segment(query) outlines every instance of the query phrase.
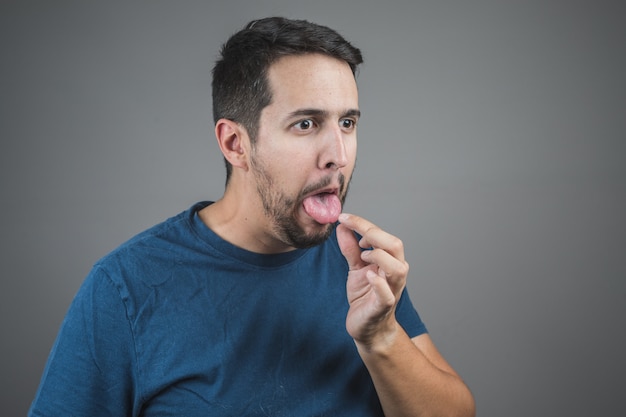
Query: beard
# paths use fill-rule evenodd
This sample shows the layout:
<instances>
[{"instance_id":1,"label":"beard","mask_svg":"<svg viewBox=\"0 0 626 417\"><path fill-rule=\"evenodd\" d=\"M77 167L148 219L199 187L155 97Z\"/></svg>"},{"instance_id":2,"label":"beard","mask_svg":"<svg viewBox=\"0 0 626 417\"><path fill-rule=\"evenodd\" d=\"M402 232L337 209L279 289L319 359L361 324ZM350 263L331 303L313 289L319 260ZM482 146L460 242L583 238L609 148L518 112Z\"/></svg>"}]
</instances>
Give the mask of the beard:
<instances>
[{"instance_id":1,"label":"beard","mask_svg":"<svg viewBox=\"0 0 626 417\"><path fill-rule=\"evenodd\" d=\"M260 161L252 159L250 164L257 181L257 192L262 202L264 213L272 222L272 228L275 235L286 245L301 249L310 247L323 243L332 233L336 224L319 225L313 232L307 232L298 222L298 214L306 195L328 186L332 181L333 177L329 175L318 182L304 188L301 192L294 196L287 195L276 187L274 179ZM339 187L338 196L343 207L348 192L350 180L346 181L345 176L339 172Z\"/></svg>"}]
</instances>

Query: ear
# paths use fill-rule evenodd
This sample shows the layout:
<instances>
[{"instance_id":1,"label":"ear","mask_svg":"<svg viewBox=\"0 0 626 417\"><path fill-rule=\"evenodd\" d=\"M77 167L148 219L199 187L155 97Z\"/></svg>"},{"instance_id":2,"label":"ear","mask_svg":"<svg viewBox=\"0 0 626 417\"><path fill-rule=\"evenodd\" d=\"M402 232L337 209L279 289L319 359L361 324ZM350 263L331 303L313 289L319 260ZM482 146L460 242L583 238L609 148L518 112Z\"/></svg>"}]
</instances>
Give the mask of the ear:
<instances>
[{"instance_id":1,"label":"ear","mask_svg":"<svg viewBox=\"0 0 626 417\"><path fill-rule=\"evenodd\" d=\"M249 139L246 131L241 125L231 120L225 119L221 119L216 122L215 133L218 144L226 160L234 167L238 167L248 170L248 151Z\"/></svg>"}]
</instances>

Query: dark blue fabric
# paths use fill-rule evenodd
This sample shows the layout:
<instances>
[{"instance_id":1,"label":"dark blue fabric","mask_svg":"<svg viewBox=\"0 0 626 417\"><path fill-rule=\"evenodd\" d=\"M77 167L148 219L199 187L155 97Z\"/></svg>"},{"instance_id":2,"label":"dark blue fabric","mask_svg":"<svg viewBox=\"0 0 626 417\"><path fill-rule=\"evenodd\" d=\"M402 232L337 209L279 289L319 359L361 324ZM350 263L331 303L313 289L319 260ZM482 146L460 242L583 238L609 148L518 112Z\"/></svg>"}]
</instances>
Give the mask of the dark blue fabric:
<instances>
[{"instance_id":1,"label":"dark blue fabric","mask_svg":"<svg viewBox=\"0 0 626 417\"><path fill-rule=\"evenodd\" d=\"M201 222L196 212L208 203L199 203L190 209L136 236L97 263L74 299L51 352L30 416L238 416L378 416L382 414L372 383L351 339L344 328L348 306L345 291L347 265L337 246L335 235L318 247L275 255L261 255L240 249L220 239ZM396 312L399 320L411 338L426 331L405 291Z\"/></svg>"}]
</instances>

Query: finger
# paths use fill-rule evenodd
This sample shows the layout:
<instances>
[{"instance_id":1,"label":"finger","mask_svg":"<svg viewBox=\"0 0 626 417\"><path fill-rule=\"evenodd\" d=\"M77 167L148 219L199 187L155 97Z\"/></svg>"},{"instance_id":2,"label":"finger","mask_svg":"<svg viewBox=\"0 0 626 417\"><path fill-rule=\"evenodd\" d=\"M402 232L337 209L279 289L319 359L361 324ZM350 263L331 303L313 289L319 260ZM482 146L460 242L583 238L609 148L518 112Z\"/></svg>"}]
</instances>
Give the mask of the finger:
<instances>
[{"instance_id":1,"label":"finger","mask_svg":"<svg viewBox=\"0 0 626 417\"><path fill-rule=\"evenodd\" d=\"M371 229L376 227L374 224L363 218L359 216L352 214L346 213L342 213L339 217L339 222L354 231L363 236Z\"/></svg>"},{"instance_id":2,"label":"finger","mask_svg":"<svg viewBox=\"0 0 626 417\"><path fill-rule=\"evenodd\" d=\"M406 285L406 279L408 275L409 267L408 263L404 261L400 261L379 248L371 251L365 251L362 255L364 261L377 266L377 271L379 276L385 279L388 284L392 289L394 293L398 294Z\"/></svg>"},{"instance_id":3,"label":"finger","mask_svg":"<svg viewBox=\"0 0 626 417\"><path fill-rule=\"evenodd\" d=\"M373 289L381 309L386 310L393 308L396 302L396 298L392 290L385 279L372 271L367 271L366 278L367 276L368 281Z\"/></svg>"},{"instance_id":4,"label":"finger","mask_svg":"<svg viewBox=\"0 0 626 417\"><path fill-rule=\"evenodd\" d=\"M403 242L398 238L386 232L374 224L363 218L352 214L342 213L339 219L341 224L351 229L361 235L362 239L359 243L360 247L365 248L378 248L382 249L401 261L405 261L404 254Z\"/></svg>"},{"instance_id":5,"label":"finger","mask_svg":"<svg viewBox=\"0 0 626 417\"><path fill-rule=\"evenodd\" d=\"M336 229L337 238L340 250L348 263L350 270L361 269L365 264L361 258L361 248L360 248L356 237L351 229L341 224L339 224Z\"/></svg>"},{"instance_id":6,"label":"finger","mask_svg":"<svg viewBox=\"0 0 626 417\"><path fill-rule=\"evenodd\" d=\"M408 276L409 269L409 265L406 261L398 259L382 249L374 249L367 251L363 251L361 257L365 262L377 265L380 270L384 271L384 276L388 279L394 280L403 279Z\"/></svg>"}]
</instances>

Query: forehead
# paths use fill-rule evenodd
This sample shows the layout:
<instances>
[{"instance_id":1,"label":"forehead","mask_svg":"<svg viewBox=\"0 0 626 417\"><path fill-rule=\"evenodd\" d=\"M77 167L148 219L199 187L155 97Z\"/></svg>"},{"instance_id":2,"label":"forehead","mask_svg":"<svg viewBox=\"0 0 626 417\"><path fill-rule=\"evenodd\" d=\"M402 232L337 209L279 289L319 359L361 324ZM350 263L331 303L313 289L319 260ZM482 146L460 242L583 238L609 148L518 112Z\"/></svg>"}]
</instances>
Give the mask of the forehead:
<instances>
[{"instance_id":1,"label":"forehead","mask_svg":"<svg viewBox=\"0 0 626 417\"><path fill-rule=\"evenodd\" d=\"M272 101L269 107L280 107L291 111L295 107L317 108L329 111L341 111L358 108L358 93L355 79L348 63L335 58L319 54L305 54L303 55L289 56L281 58L271 65L268 72L268 79L272 95Z\"/></svg>"}]
</instances>

